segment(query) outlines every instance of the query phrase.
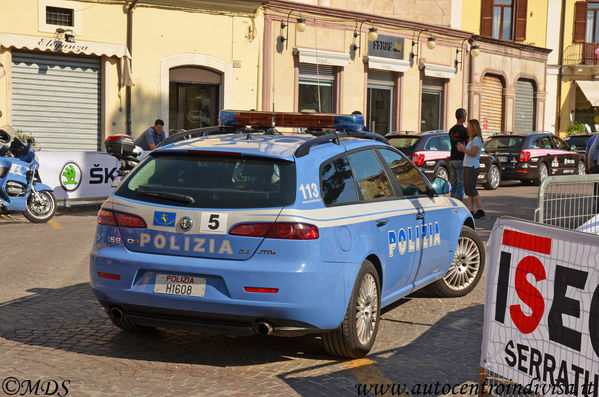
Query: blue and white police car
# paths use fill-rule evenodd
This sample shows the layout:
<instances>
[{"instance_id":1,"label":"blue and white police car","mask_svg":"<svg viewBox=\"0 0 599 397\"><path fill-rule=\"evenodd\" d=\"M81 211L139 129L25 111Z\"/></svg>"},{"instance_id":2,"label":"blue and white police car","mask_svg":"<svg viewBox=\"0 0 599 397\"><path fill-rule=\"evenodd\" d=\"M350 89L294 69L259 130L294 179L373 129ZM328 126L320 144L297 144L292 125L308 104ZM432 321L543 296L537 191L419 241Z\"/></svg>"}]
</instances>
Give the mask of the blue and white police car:
<instances>
[{"instance_id":1,"label":"blue and white police car","mask_svg":"<svg viewBox=\"0 0 599 397\"><path fill-rule=\"evenodd\" d=\"M475 231L472 216L462 203L447 197L449 182L438 178L431 183L411 161L377 134L361 132L362 116L222 111L219 126L176 134L154 151L128 175L99 210L97 231L91 253L90 278L95 294L115 325L133 333L160 327L194 329L233 335L264 334L295 336L320 332L326 350L334 356L363 357L374 344L382 308L425 286L441 296L461 296L471 291L481 278L485 260L484 245ZM314 134L280 134L274 127L306 128Z\"/></svg>"}]
</instances>

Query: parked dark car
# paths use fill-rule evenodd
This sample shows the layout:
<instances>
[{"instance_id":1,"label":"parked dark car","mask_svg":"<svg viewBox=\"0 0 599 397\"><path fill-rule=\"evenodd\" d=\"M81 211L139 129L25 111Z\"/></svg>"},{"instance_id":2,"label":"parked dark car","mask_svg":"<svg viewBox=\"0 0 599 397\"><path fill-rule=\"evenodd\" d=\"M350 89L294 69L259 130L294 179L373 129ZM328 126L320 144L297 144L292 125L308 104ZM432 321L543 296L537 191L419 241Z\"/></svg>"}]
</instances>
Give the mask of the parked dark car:
<instances>
[{"instance_id":1,"label":"parked dark car","mask_svg":"<svg viewBox=\"0 0 599 397\"><path fill-rule=\"evenodd\" d=\"M580 154L583 162L585 161L585 157L587 144L589 140L592 136L598 134L574 134L576 135L571 135L565 138L564 141L572 150L574 150Z\"/></svg>"},{"instance_id":2,"label":"parked dark car","mask_svg":"<svg viewBox=\"0 0 599 397\"><path fill-rule=\"evenodd\" d=\"M496 134L486 139L483 147L485 152L496 157L499 161L503 180L520 180L525 183L533 183L539 186L548 175L585 174L585 165L579 153L554 134L545 132L533 132L528 134Z\"/></svg>"},{"instance_id":3,"label":"parked dark car","mask_svg":"<svg viewBox=\"0 0 599 397\"><path fill-rule=\"evenodd\" d=\"M386 135L389 143L411 158L414 164L420 168L430 180L439 177L450 180L450 169L449 165L450 147L450 140L447 131L440 131L436 130L418 134L405 134L397 132L392 132ZM496 189L500 183L502 178L498 160L492 156L481 153L480 163L481 169L479 176L478 183L482 184L485 189L492 190Z\"/></svg>"}]
</instances>

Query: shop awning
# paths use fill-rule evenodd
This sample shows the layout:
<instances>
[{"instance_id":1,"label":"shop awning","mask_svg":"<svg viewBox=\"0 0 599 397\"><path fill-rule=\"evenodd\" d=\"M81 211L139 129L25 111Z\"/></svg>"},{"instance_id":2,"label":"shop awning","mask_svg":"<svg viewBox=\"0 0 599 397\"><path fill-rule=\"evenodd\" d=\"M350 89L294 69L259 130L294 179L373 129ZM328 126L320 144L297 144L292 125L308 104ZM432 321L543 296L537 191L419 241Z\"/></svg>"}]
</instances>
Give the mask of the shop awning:
<instances>
[{"instance_id":1,"label":"shop awning","mask_svg":"<svg viewBox=\"0 0 599 397\"><path fill-rule=\"evenodd\" d=\"M599 81L581 80L576 80L576 82L586 97L593 107L599 107Z\"/></svg>"},{"instance_id":2,"label":"shop awning","mask_svg":"<svg viewBox=\"0 0 599 397\"><path fill-rule=\"evenodd\" d=\"M407 72L410 68L410 61L389 58L374 56L365 56L363 60L367 61L369 69L385 70L389 71L400 72Z\"/></svg>"},{"instance_id":3,"label":"shop awning","mask_svg":"<svg viewBox=\"0 0 599 397\"><path fill-rule=\"evenodd\" d=\"M424 75L428 77L433 77L450 79L456 76L456 68L454 67L433 64L425 63L420 64L420 68L424 70Z\"/></svg>"},{"instance_id":4,"label":"shop awning","mask_svg":"<svg viewBox=\"0 0 599 397\"><path fill-rule=\"evenodd\" d=\"M350 59L349 54L331 51L300 48L293 48L293 54L299 57L299 63L305 63L318 64L336 66L345 66L349 65L349 61Z\"/></svg>"},{"instance_id":5,"label":"shop awning","mask_svg":"<svg viewBox=\"0 0 599 397\"><path fill-rule=\"evenodd\" d=\"M124 80L122 85L133 85L130 67L131 56L126 46L122 44L116 44L99 42L83 41L78 40L74 43L70 43L53 37L46 37L0 33L0 46L8 48L45 51L64 54L74 54L116 57L120 59L122 63Z\"/></svg>"}]
</instances>

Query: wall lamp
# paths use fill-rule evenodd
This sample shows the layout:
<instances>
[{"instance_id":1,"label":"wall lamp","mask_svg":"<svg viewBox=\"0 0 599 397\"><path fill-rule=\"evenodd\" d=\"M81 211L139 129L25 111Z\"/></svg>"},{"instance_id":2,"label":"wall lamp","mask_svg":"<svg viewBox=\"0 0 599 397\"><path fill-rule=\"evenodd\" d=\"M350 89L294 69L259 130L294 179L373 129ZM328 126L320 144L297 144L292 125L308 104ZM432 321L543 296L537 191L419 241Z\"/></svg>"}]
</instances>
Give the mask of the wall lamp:
<instances>
[{"instance_id":1,"label":"wall lamp","mask_svg":"<svg viewBox=\"0 0 599 397\"><path fill-rule=\"evenodd\" d=\"M427 40L427 44L426 44L428 49L433 50L436 46L436 39L428 29L424 29L419 31L416 41L412 40L410 58L410 60L412 63L415 57L417 62L419 56L420 50L419 52L420 46L420 35L424 32L428 32L429 36ZM414 52L414 46L416 46L416 52Z\"/></svg>"},{"instance_id":2,"label":"wall lamp","mask_svg":"<svg viewBox=\"0 0 599 397\"><path fill-rule=\"evenodd\" d=\"M282 21L280 27L281 33L279 39L281 42L286 44L286 50L288 47L288 31L290 15L296 10L291 10L288 14L285 22ZM299 15L296 21L295 27L297 32L304 32L306 29L306 20L301 16L301 12L300 10ZM285 34L283 37L283 30Z\"/></svg>"},{"instance_id":3,"label":"wall lamp","mask_svg":"<svg viewBox=\"0 0 599 397\"><path fill-rule=\"evenodd\" d=\"M477 57L480 53L480 48L473 38L472 37L465 39L461 42L460 47L456 48L456 58L454 62L455 67L457 71L458 65L460 65L460 70L462 69L464 50L464 42L468 41L470 48L470 56Z\"/></svg>"},{"instance_id":4,"label":"wall lamp","mask_svg":"<svg viewBox=\"0 0 599 397\"><path fill-rule=\"evenodd\" d=\"M58 28L56 30L57 35L65 34L64 35L64 40L67 42L71 43L75 43L75 37L73 32L72 29L68 29Z\"/></svg>"},{"instance_id":5,"label":"wall lamp","mask_svg":"<svg viewBox=\"0 0 599 397\"><path fill-rule=\"evenodd\" d=\"M376 41L378 38L378 33L377 29L371 21L361 21L360 25L358 29L357 24L353 34L354 42L349 49L354 52L358 49L358 56L361 56L361 43L362 25L366 22L370 23L372 25L369 29L368 36L368 40L372 42ZM356 38L360 45L356 45Z\"/></svg>"}]
</instances>

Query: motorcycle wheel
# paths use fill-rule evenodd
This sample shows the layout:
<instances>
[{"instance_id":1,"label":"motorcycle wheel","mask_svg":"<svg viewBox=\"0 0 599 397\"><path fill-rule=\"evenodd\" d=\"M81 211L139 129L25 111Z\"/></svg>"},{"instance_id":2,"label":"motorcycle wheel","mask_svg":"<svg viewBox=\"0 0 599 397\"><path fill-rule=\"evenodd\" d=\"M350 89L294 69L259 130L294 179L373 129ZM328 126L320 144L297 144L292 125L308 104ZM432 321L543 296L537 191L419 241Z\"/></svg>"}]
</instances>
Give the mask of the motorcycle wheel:
<instances>
[{"instance_id":1,"label":"motorcycle wheel","mask_svg":"<svg viewBox=\"0 0 599 397\"><path fill-rule=\"evenodd\" d=\"M52 192L48 191L37 192L39 199L37 201L34 194L30 194L27 201L27 206L24 215L28 220L34 223L44 223L50 220L54 215L56 211L56 200Z\"/></svg>"}]
</instances>

